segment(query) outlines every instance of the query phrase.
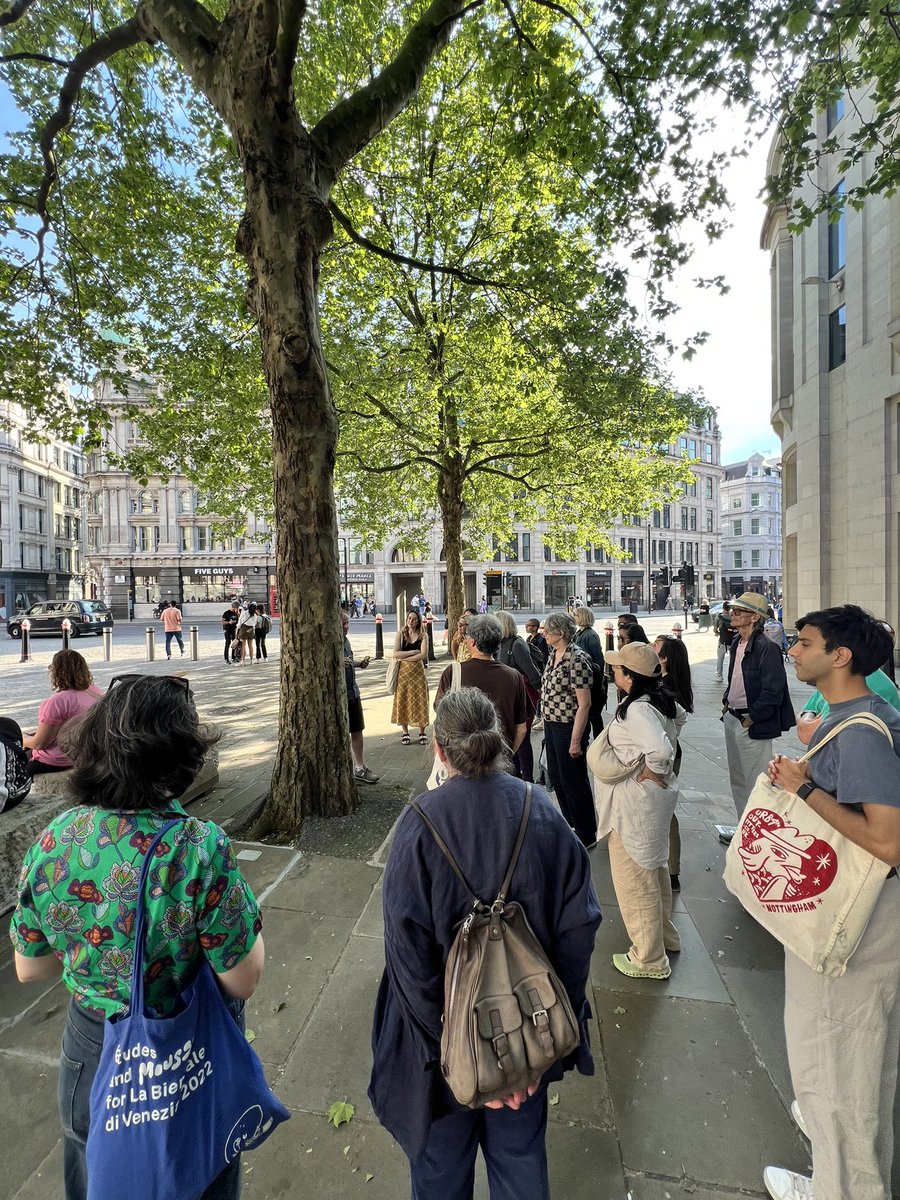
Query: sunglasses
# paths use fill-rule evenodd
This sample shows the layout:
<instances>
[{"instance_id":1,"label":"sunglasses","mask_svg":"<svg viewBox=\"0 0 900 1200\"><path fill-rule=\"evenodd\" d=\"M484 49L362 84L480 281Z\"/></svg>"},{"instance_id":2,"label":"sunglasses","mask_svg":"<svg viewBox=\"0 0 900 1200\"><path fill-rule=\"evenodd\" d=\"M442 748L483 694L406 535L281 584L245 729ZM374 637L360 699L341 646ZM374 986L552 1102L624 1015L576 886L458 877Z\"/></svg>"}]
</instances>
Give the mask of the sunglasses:
<instances>
[{"instance_id":1,"label":"sunglasses","mask_svg":"<svg viewBox=\"0 0 900 1200\"><path fill-rule=\"evenodd\" d=\"M161 678L185 691L188 696L192 696L189 679L185 677L176 675L166 676L154 676L135 673L131 673L115 676L110 680L108 690L112 690L116 684L132 684L139 680L154 678Z\"/></svg>"}]
</instances>

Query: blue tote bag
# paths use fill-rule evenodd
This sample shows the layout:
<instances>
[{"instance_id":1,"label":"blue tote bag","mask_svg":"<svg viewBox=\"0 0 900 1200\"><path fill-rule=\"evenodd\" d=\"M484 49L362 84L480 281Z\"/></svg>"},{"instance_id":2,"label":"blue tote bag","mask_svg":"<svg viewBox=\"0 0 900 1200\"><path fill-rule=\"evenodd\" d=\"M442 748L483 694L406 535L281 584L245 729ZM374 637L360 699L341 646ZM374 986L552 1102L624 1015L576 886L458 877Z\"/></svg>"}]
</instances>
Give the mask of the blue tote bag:
<instances>
[{"instance_id":1,"label":"blue tote bag","mask_svg":"<svg viewBox=\"0 0 900 1200\"><path fill-rule=\"evenodd\" d=\"M179 820L169 822L157 833L144 858L138 890L134 959L128 1012L106 1020L101 1055L90 1098L90 1123L86 1149L89 1200L196 1200L240 1152L259 1146L290 1113L266 1084L261 1063L230 1012L209 964L205 959L195 980L181 993L171 1013L159 1018L145 1009L143 967L146 920L144 888L157 844Z\"/></svg>"}]
</instances>

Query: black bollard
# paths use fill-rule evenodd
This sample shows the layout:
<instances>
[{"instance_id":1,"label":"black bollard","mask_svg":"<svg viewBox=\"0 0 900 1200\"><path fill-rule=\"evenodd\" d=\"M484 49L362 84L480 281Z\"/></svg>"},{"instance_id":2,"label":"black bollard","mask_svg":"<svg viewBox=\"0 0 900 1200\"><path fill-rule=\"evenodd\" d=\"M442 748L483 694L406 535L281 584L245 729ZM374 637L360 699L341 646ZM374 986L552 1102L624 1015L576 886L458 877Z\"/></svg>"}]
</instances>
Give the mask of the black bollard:
<instances>
[{"instance_id":1,"label":"black bollard","mask_svg":"<svg viewBox=\"0 0 900 1200\"><path fill-rule=\"evenodd\" d=\"M69 619L65 618L61 623L62 641L62 649L67 651L70 647L70 637L71 625Z\"/></svg>"},{"instance_id":2,"label":"black bollard","mask_svg":"<svg viewBox=\"0 0 900 1200\"><path fill-rule=\"evenodd\" d=\"M21 637L22 645L20 658L20 662L27 662L30 658L30 622L24 620L21 625Z\"/></svg>"},{"instance_id":3,"label":"black bollard","mask_svg":"<svg viewBox=\"0 0 900 1200\"><path fill-rule=\"evenodd\" d=\"M428 661L432 662L436 661L436 657L434 648L433 629L433 617L428 617L425 622L428 642Z\"/></svg>"},{"instance_id":4,"label":"black bollard","mask_svg":"<svg viewBox=\"0 0 900 1200\"><path fill-rule=\"evenodd\" d=\"M383 618L381 613L376 613L375 620L375 659L384 659L383 633Z\"/></svg>"}]
</instances>

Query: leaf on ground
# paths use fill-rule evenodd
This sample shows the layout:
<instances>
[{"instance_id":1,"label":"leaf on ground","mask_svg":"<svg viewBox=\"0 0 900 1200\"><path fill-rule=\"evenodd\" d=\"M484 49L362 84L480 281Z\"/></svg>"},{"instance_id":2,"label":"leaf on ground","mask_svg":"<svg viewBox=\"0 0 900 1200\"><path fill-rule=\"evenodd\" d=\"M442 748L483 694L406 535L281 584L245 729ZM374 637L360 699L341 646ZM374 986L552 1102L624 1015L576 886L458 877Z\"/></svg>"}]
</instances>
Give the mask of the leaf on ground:
<instances>
[{"instance_id":1,"label":"leaf on ground","mask_svg":"<svg viewBox=\"0 0 900 1200\"><path fill-rule=\"evenodd\" d=\"M614 1014L623 1015L627 1013L627 1009L621 1006L617 1006L614 1010Z\"/></svg>"},{"instance_id":2,"label":"leaf on ground","mask_svg":"<svg viewBox=\"0 0 900 1200\"><path fill-rule=\"evenodd\" d=\"M559 1093L555 1093L550 1096L548 1102L550 1106L555 1106L559 1104L560 1098Z\"/></svg>"},{"instance_id":3,"label":"leaf on ground","mask_svg":"<svg viewBox=\"0 0 900 1200\"><path fill-rule=\"evenodd\" d=\"M349 1154L351 1148L349 1144L343 1148L343 1155L346 1156Z\"/></svg>"},{"instance_id":4,"label":"leaf on ground","mask_svg":"<svg viewBox=\"0 0 900 1200\"><path fill-rule=\"evenodd\" d=\"M355 1107L350 1103L346 1101L332 1103L329 1108L326 1116L326 1120L337 1128L341 1125L348 1122L353 1118L355 1111Z\"/></svg>"},{"instance_id":5,"label":"leaf on ground","mask_svg":"<svg viewBox=\"0 0 900 1200\"><path fill-rule=\"evenodd\" d=\"M246 1042L251 1043L255 1040L257 1035L253 1029L246 1029L245 1034Z\"/></svg>"},{"instance_id":6,"label":"leaf on ground","mask_svg":"<svg viewBox=\"0 0 900 1200\"><path fill-rule=\"evenodd\" d=\"M367 1183L373 1179L374 1175L371 1173L367 1173L365 1176L365 1182Z\"/></svg>"},{"instance_id":7,"label":"leaf on ground","mask_svg":"<svg viewBox=\"0 0 900 1200\"><path fill-rule=\"evenodd\" d=\"M273 1011L276 1014L286 1008L286 1001L281 1001L274 1006Z\"/></svg>"}]
</instances>

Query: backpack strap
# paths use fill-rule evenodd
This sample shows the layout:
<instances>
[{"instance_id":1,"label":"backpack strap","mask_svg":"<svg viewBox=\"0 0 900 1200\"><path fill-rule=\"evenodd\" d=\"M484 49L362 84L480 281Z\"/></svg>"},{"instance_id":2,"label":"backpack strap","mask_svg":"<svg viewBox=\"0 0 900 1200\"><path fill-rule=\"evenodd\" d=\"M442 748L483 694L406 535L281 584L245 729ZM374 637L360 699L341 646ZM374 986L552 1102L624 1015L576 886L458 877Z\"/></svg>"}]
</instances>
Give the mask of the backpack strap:
<instances>
[{"instance_id":1,"label":"backpack strap","mask_svg":"<svg viewBox=\"0 0 900 1200\"><path fill-rule=\"evenodd\" d=\"M410 805L418 814L427 827L439 848L460 881L467 894L469 901L473 908L483 908L483 904L474 894L454 857L446 843L434 825L421 808L416 800L411 800Z\"/></svg>"},{"instance_id":2,"label":"backpack strap","mask_svg":"<svg viewBox=\"0 0 900 1200\"><path fill-rule=\"evenodd\" d=\"M532 795L532 785L529 781L525 783L525 798L522 815L515 844L504 879L497 897L497 901L504 903L521 850L530 814Z\"/></svg>"}]
</instances>

